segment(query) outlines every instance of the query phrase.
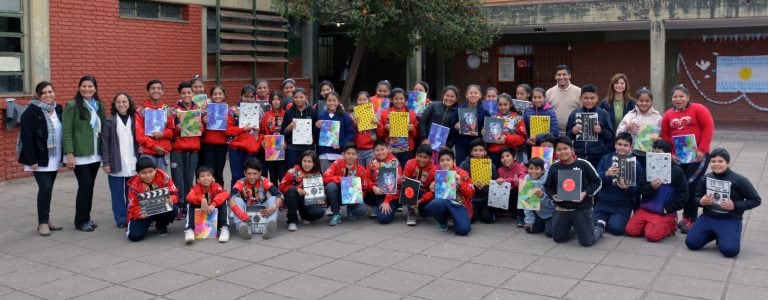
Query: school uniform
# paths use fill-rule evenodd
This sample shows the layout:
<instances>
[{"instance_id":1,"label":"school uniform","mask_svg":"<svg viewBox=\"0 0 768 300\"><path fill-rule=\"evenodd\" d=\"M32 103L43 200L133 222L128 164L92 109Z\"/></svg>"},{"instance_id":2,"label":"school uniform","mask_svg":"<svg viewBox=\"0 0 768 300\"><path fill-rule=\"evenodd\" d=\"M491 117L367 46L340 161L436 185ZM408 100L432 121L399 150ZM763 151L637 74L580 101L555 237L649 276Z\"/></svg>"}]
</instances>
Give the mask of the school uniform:
<instances>
[{"instance_id":1,"label":"school uniform","mask_svg":"<svg viewBox=\"0 0 768 300\"><path fill-rule=\"evenodd\" d=\"M677 218L677 211L681 209L687 200L689 191L686 177L682 169L679 165L672 163L671 168L671 183L661 185L656 189L652 188L650 182L641 187L641 200L639 208L632 216L627 223L625 230L625 235L635 237L643 236L650 242L657 242L673 233L677 230L675 222Z\"/></svg>"},{"instance_id":2,"label":"school uniform","mask_svg":"<svg viewBox=\"0 0 768 300\"><path fill-rule=\"evenodd\" d=\"M230 195L233 202L230 202L230 207L235 228L239 228L244 222L249 222L250 218L247 213L246 205L263 204L268 208L276 204L276 199L282 197L280 190L264 177L260 176L254 183L250 183L247 178L242 178L237 180ZM277 220L279 209L266 218L268 222Z\"/></svg>"},{"instance_id":3,"label":"school uniform","mask_svg":"<svg viewBox=\"0 0 768 300\"><path fill-rule=\"evenodd\" d=\"M392 106L381 114L379 125L376 131L378 139L383 139L387 140L392 154L396 157L400 164L400 166L404 166L407 161L411 158L411 152L415 149L416 145L415 141L419 135L418 129L419 127L419 122L414 112L408 110L405 106L399 109ZM409 117L409 124L414 126L414 130L410 130L407 137L390 137L389 134L390 131L386 129L386 125L390 123L389 116L391 112L407 112Z\"/></svg>"},{"instance_id":4,"label":"school uniform","mask_svg":"<svg viewBox=\"0 0 768 300\"><path fill-rule=\"evenodd\" d=\"M616 152L605 155L598 165L597 171L602 182L602 187L598 195L599 200L595 205L593 214L595 220L604 220L606 223L606 231L614 235L624 235L626 225L638 200L640 188L646 184L645 173L642 166L636 164L635 174L636 182L636 186L630 186L626 189L622 189L617 186L613 182L616 177L606 175L607 170L612 166ZM630 153L627 158L635 156Z\"/></svg>"},{"instance_id":5,"label":"school uniform","mask_svg":"<svg viewBox=\"0 0 768 300\"><path fill-rule=\"evenodd\" d=\"M154 160L157 167L169 173L170 160L169 155L172 149L171 143L174 133L175 123L172 109L163 103L153 104L150 100L146 100L142 105L137 108L136 115L135 137L140 147L140 157L148 157ZM165 129L162 131L163 135L159 140L146 134L145 129L145 118L144 109L164 109L167 115L167 120L165 124ZM156 145L162 147L166 154L158 154L155 150Z\"/></svg>"},{"instance_id":6,"label":"school uniform","mask_svg":"<svg viewBox=\"0 0 768 300\"><path fill-rule=\"evenodd\" d=\"M544 105L537 107L533 105L527 108L524 113L524 120L526 129L530 129L530 118L533 116L549 116L550 124L550 131L549 133L556 137L560 135L558 119L557 115L552 107L549 103L544 103ZM532 138L538 138L533 136L532 136Z\"/></svg>"},{"instance_id":7,"label":"school uniform","mask_svg":"<svg viewBox=\"0 0 768 300\"><path fill-rule=\"evenodd\" d=\"M615 137L613 126L610 122L608 114L605 110L595 107L589 109L582 107L572 112L567 120L566 130L566 134L573 142L573 150L578 157L589 161L594 168L599 164L600 160L605 155L612 151ZM590 142L584 141L577 141L576 136L572 130L576 123L576 113L597 113L598 122L602 131L598 134L598 140ZM582 127L582 133L586 129Z\"/></svg>"},{"instance_id":8,"label":"school uniform","mask_svg":"<svg viewBox=\"0 0 768 300\"><path fill-rule=\"evenodd\" d=\"M186 197L190 189L195 183L195 175L199 157L199 152L201 148L201 136L189 136L185 137L181 136L181 129L180 125L181 121L176 115L174 121L176 125L173 129L174 133L174 137L172 141L171 164L170 168L172 177L179 190L181 206L185 208ZM190 101L190 107L185 107L183 101L178 101L176 105L176 111L186 111L199 109L198 105Z\"/></svg>"},{"instance_id":9,"label":"school uniform","mask_svg":"<svg viewBox=\"0 0 768 300\"><path fill-rule=\"evenodd\" d=\"M391 223L397 210L401 205L398 200L399 196L398 189L395 194L391 194L375 195L372 191L364 197L365 203L377 210L377 221L381 224L386 224ZM400 181L401 173L401 167L396 156L391 153L383 160L374 159L368 167L370 174L369 180L373 186L377 186L380 170L383 168L396 168L396 180ZM384 214L380 207L383 203L389 204L391 209L390 213ZM409 214L411 211L409 208Z\"/></svg>"},{"instance_id":10,"label":"school uniform","mask_svg":"<svg viewBox=\"0 0 768 300\"><path fill-rule=\"evenodd\" d=\"M223 172L226 162L228 148L226 130L209 130L206 128L203 133L202 138L202 145L200 153L200 158L198 167L204 165L210 167L213 171L214 178L216 183L224 184ZM207 126L207 123L202 125ZM226 104L226 102L222 102L221 103Z\"/></svg>"},{"instance_id":11,"label":"school uniform","mask_svg":"<svg viewBox=\"0 0 768 300\"><path fill-rule=\"evenodd\" d=\"M498 166L501 166L500 153L505 147L509 147L515 150L514 156L524 146L528 135L525 123L522 117L516 112L510 112L506 114L498 113L494 116L505 120L505 124L502 144L492 143L488 143L488 155L492 160L492 162ZM507 124L516 117L520 117L515 124Z\"/></svg>"},{"instance_id":12,"label":"school uniform","mask_svg":"<svg viewBox=\"0 0 768 300\"><path fill-rule=\"evenodd\" d=\"M178 191L170 176L162 170L158 168L153 179L149 183L145 183L138 175L134 176L128 181L129 199L126 231L126 235L128 239L135 242L144 239L150 226L154 221L156 227L159 232L167 232L167 226L172 223L178 212L178 208L176 204L178 201ZM145 218L141 218L141 210L138 195L142 193L161 188L168 188L170 199L173 204L171 211L151 216Z\"/></svg>"},{"instance_id":13,"label":"school uniform","mask_svg":"<svg viewBox=\"0 0 768 300\"><path fill-rule=\"evenodd\" d=\"M449 149L455 148L454 147L458 133L455 127L454 117L458 119L458 105L455 104L449 107L444 105L442 102L432 102L425 110L422 116L422 120L419 124L419 132L422 141L429 139L430 128L432 123L438 124L449 128L449 134L446 140L445 147ZM433 151L433 163L437 164L437 155L438 151Z\"/></svg>"},{"instance_id":14,"label":"school uniform","mask_svg":"<svg viewBox=\"0 0 768 300\"><path fill-rule=\"evenodd\" d=\"M332 115L327 111L319 114L318 120L336 121L340 123L339 132L339 146L337 150L332 147L317 145L317 154L321 162L323 169L327 168L332 162L343 158L342 151L342 147L349 142L353 140L354 136L354 125L348 114L338 111ZM313 136L319 137L320 129L315 126L315 123L312 124L313 132ZM317 144L318 140L314 142Z\"/></svg>"},{"instance_id":15,"label":"school uniform","mask_svg":"<svg viewBox=\"0 0 768 300\"><path fill-rule=\"evenodd\" d=\"M495 214L496 208L488 206L489 183L484 183L483 187L479 189L475 189L472 199L473 215L473 220L479 220L487 224L494 223L496 218ZM470 183L472 183L471 179L472 175L470 161L473 157L468 157L460 164L460 168L469 173L470 179ZM491 163L491 180L495 181L498 177L498 173L495 164Z\"/></svg>"},{"instance_id":16,"label":"school uniform","mask_svg":"<svg viewBox=\"0 0 768 300\"><path fill-rule=\"evenodd\" d=\"M331 165L323 174L323 182L326 186L326 197L331 207L331 211L336 215L340 215L341 199L341 178L351 176L362 178L361 181L363 193L370 191L372 186L368 169L363 166L356 161L354 165L348 168L344 159L334 161ZM348 213L352 211L351 215L359 216L366 213L367 209L365 204L349 204L347 207Z\"/></svg>"},{"instance_id":17,"label":"school uniform","mask_svg":"<svg viewBox=\"0 0 768 300\"><path fill-rule=\"evenodd\" d=\"M539 210L534 210L524 209L524 224L530 225L530 229L526 230L527 233L534 234L542 232L548 237L552 238L552 217L555 211L555 205L550 196L546 194L542 188L543 196L542 194ZM526 174L523 179L532 180L530 174ZM546 173L538 180L544 180L548 177Z\"/></svg>"},{"instance_id":18,"label":"school uniform","mask_svg":"<svg viewBox=\"0 0 768 300\"><path fill-rule=\"evenodd\" d=\"M298 224L299 216L306 221L314 221L322 218L325 214L325 209L320 205L306 205L304 196L300 195L297 190L303 188L303 179L310 176L322 176L322 173L309 174L303 171L300 165L297 165L286 172L279 185L279 189L283 194L285 198L287 209L287 224Z\"/></svg>"},{"instance_id":19,"label":"school uniform","mask_svg":"<svg viewBox=\"0 0 768 300\"><path fill-rule=\"evenodd\" d=\"M419 193L419 197L417 201L417 209L420 216L426 217L426 212L424 211L425 203L434 198L434 193L429 188L432 182L434 182L434 178L436 167L430 160L423 168L419 166L417 159L413 158L408 161L403 169L403 175L399 182L402 186L405 177L420 181Z\"/></svg>"},{"instance_id":20,"label":"school uniform","mask_svg":"<svg viewBox=\"0 0 768 300\"><path fill-rule=\"evenodd\" d=\"M426 215L431 217L438 221L441 226L447 223L448 219L452 218L454 222L453 227L454 232L458 235L464 236L469 234L471 230L471 223L473 216L473 208L472 201L475 191L468 173L464 170L455 166L452 170L456 172L457 191L456 195L457 199L453 200L434 198L434 192L430 198L425 198L424 210Z\"/></svg>"},{"instance_id":21,"label":"school uniform","mask_svg":"<svg viewBox=\"0 0 768 300\"><path fill-rule=\"evenodd\" d=\"M543 185L545 193L553 197L557 194L558 178L558 170L581 170L582 191L587 194L581 202L564 201L555 202L556 208L553 218L552 234L555 242L562 243L566 242L571 239L571 226L575 229L576 235L581 245L585 247L592 246L603 234L603 229L595 224L593 217L592 210L594 198L602 187L602 181L593 166L587 161L578 157L575 161L567 165L559 161L550 166L547 177Z\"/></svg>"},{"instance_id":22,"label":"school uniform","mask_svg":"<svg viewBox=\"0 0 768 300\"><path fill-rule=\"evenodd\" d=\"M307 145L296 145L292 143L293 130L289 131L285 129L292 123L294 119L311 119L311 127L315 128L315 124L318 119L318 114L308 103L303 110L299 110L294 104L285 113L281 127L281 131L285 135L285 139L287 146L285 163L288 166L299 164L299 158L304 151L309 150L314 150L319 136L313 132L313 144Z\"/></svg>"},{"instance_id":23,"label":"school uniform","mask_svg":"<svg viewBox=\"0 0 768 300\"><path fill-rule=\"evenodd\" d=\"M490 115L484 108L480 106L478 101L477 105L470 107L468 103L461 104L457 107L460 108L476 108L477 120L477 136L474 136L457 133L455 139L454 149L457 162L462 162L470 156L471 150L471 142L478 138L482 138L482 131L484 127L484 123L485 117L489 117ZM458 108L452 116L452 120L450 122L451 126L447 126L454 131L455 129L455 125L459 123Z\"/></svg>"},{"instance_id":24,"label":"school uniform","mask_svg":"<svg viewBox=\"0 0 768 300\"><path fill-rule=\"evenodd\" d=\"M228 227L228 218L227 201L231 195L219 184L215 182L208 187L207 191L199 183L194 185L190 190L187 196L187 213L185 228L194 230L195 224L195 209L200 209L204 198L208 204L217 208L217 232L221 232L220 228Z\"/></svg>"},{"instance_id":25,"label":"school uniform","mask_svg":"<svg viewBox=\"0 0 768 300\"><path fill-rule=\"evenodd\" d=\"M281 133L282 120L286 111L281 108L276 112L273 110L266 111L261 120L260 132L261 136L274 135L280 135ZM288 167L284 161L266 161L265 159L264 163L266 167L262 171L262 175L269 176L270 180L274 185L278 185L283 177Z\"/></svg>"},{"instance_id":26,"label":"school uniform","mask_svg":"<svg viewBox=\"0 0 768 300\"><path fill-rule=\"evenodd\" d=\"M518 193L519 182L527 175L527 167L523 163L516 161L510 167L501 166L497 169L498 177L504 179L504 181L510 183L511 187L511 191L509 201L509 211L513 212L518 222L524 220L524 211L520 209L517 209Z\"/></svg>"},{"instance_id":27,"label":"school uniform","mask_svg":"<svg viewBox=\"0 0 768 300\"><path fill-rule=\"evenodd\" d=\"M233 187L238 180L244 177L244 164L247 159L252 158L256 158L258 153L261 148L261 144L263 137L256 128L248 132L239 126L239 103L235 106L230 107L227 127L225 134L230 138L229 147L229 151L231 178L231 186Z\"/></svg>"}]
</instances>

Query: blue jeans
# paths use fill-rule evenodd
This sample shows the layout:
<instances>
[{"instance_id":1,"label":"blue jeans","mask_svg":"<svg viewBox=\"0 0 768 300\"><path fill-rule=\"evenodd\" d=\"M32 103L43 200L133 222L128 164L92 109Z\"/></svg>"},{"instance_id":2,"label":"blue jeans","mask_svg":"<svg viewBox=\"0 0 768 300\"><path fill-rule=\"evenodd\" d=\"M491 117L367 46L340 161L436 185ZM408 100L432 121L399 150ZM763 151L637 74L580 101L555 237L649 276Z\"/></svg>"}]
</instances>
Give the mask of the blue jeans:
<instances>
[{"instance_id":1,"label":"blue jeans","mask_svg":"<svg viewBox=\"0 0 768 300\"><path fill-rule=\"evenodd\" d=\"M361 149L358 152L358 160L360 164L367 167L374 158L373 149L369 149L365 150ZM402 168L405 165L401 165Z\"/></svg>"},{"instance_id":2,"label":"blue jeans","mask_svg":"<svg viewBox=\"0 0 768 300\"><path fill-rule=\"evenodd\" d=\"M332 212L335 214L340 214L341 200L341 193L339 185L331 181L326 187L326 197L331 207ZM347 210L356 216L364 215L367 211L366 205L362 203L360 204L347 204Z\"/></svg>"},{"instance_id":3,"label":"blue jeans","mask_svg":"<svg viewBox=\"0 0 768 300\"><path fill-rule=\"evenodd\" d=\"M164 213L147 217L148 218L129 221L127 226L126 233L127 238L132 241L135 242L143 240L146 236L152 222L154 222L157 229L167 228L168 225L173 222L174 218L178 213L178 206L174 205L171 211Z\"/></svg>"},{"instance_id":4,"label":"blue jeans","mask_svg":"<svg viewBox=\"0 0 768 300\"><path fill-rule=\"evenodd\" d=\"M740 239L742 227L742 219L730 218L717 219L706 215L700 215L697 219L693 226L688 233L685 242L687 247L691 250L698 250L702 248L711 241L716 240L719 251L726 257L734 257L738 255L740 251Z\"/></svg>"},{"instance_id":5,"label":"blue jeans","mask_svg":"<svg viewBox=\"0 0 768 300\"><path fill-rule=\"evenodd\" d=\"M425 205L424 211L426 211L427 215L433 218L441 224L446 224L450 216L454 221L453 229L456 234L464 236L469 234L471 230L470 217L468 209L463 206L444 199L434 199Z\"/></svg>"},{"instance_id":6,"label":"blue jeans","mask_svg":"<svg viewBox=\"0 0 768 300\"><path fill-rule=\"evenodd\" d=\"M242 198L238 197L234 197L232 198L242 211L246 211L246 202ZM276 196L269 196L264 203L267 208L275 204L276 200ZM235 215L231 214L232 219L235 226L234 228L238 228L238 227L245 222L239 218ZM278 215L279 210L271 214L267 219L269 221L277 221ZM227 205L223 205L225 209Z\"/></svg>"},{"instance_id":7,"label":"blue jeans","mask_svg":"<svg viewBox=\"0 0 768 300\"><path fill-rule=\"evenodd\" d=\"M595 221L600 220L604 220L606 223L606 231L614 235L620 236L625 234L626 225L631 215L631 207L619 208L605 207L598 204L594 209L593 215Z\"/></svg>"},{"instance_id":8,"label":"blue jeans","mask_svg":"<svg viewBox=\"0 0 768 300\"><path fill-rule=\"evenodd\" d=\"M229 152L231 177L231 183L230 188L234 187L235 184L239 179L244 178L244 164L247 159L252 157L256 157L256 155L251 155L244 151L236 149L229 148Z\"/></svg>"},{"instance_id":9,"label":"blue jeans","mask_svg":"<svg viewBox=\"0 0 768 300\"><path fill-rule=\"evenodd\" d=\"M113 215L116 225L125 224L127 215L128 193L127 182L131 177L124 177L108 175L108 182L110 190L112 206Z\"/></svg>"}]
</instances>

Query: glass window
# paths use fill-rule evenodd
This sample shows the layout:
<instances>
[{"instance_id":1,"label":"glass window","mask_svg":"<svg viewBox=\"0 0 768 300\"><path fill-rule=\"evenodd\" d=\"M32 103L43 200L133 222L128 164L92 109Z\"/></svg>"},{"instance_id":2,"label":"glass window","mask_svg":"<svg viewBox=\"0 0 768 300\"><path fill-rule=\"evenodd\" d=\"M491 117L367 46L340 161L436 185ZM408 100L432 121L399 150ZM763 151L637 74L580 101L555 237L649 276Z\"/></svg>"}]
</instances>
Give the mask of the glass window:
<instances>
[{"instance_id":1,"label":"glass window","mask_svg":"<svg viewBox=\"0 0 768 300\"><path fill-rule=\"evenodd\" d=\"M21 52L21 37L4 37L0 36L0 52Z\"/></svg>"},{"instance_id":2,"label":"glass window","mask_svg":"<svg viewBox=\"0 0 768 300\"><path fill-rule=\"evenodd\" d=\"M0 2L0 11L15 12L20 12L21 10L21 0L3 0L1 1Z\"/></svg>"},{"instance_id":3,"label":"glass window","mask_svg":"<svg viewBox=\"0 0 768 300\"><path fill-rule=\"evenodd\" d=\"M182 11L182 5L164 3L151 1L131 0L120 0L119 12L121 17L135 17L152 19L183 20Z\"/></svg>"},{"instance_id":4,"label":"glass window","mask_svg":"<svg viewBox=\"0 0 768 300\"><path fill-rule=\"evenodd\" d=\"M23 74L11 74L3 72L0 72L0 93L21 92L23 91Z\"/></svg>"},{"instance_id":5,"label":"glass window","mask_svg":"<svg viewBox=\"0 0 768 300\"><path fill-rule=\"evenodd\" d=\"M0 16L0 32L6 32L21 33L21 18L17 17L14 17Z\"/></svg>"},{"instance_id":6,"label":"glass window","mask_svg":"<svg viewBox=\"0 0 768 300\"><path fill-rule=\"evenodd\" d=\"M181 7L172 5L161 5L160 8L160 17L163 19L178 19L178 20L182 19L181 14Z\"/></svg>"}]
</instances>

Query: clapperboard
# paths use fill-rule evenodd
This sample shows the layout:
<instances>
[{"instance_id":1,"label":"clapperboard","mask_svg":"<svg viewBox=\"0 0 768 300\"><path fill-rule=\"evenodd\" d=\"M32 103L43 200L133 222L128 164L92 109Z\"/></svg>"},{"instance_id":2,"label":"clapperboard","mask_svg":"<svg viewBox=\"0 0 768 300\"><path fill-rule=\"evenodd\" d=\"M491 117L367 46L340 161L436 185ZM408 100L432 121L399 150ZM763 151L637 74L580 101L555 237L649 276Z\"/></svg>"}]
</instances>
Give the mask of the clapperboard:
<instances>
[{"instance_id":1,"label":"clapperboard","mask_svg":"<svg viewBox=\"0 0 768 300\"><path fill-rule=\"evenodd\" d=\"M249 227L252 234L259 234L263 233L268 221L267 222L267 218L262 217L259 213L263 210L267 208L265 203L256 203L258 204L246 205L246 212L250 218L250 222L247 222Z\"/></svg>"},{"instance_id":2,"label":"clapperboard","mask_svg":"<svg viewBox=\"0 0 768 300\"><path fill-rule=\"evenodd\" d=\"M317 205L319 201L323 201L326 198L323 184L323 180L321 176L312 176L303 178L303 188L305 192L304 201L305 205Z\"/></svg>"},{"instance_id":3,"label":"clapperboard","mask_svg":"<svg viewBox=\"0 0 768 300\"><path fill-rule=\"evenodd\" d=\"M138 194L140 210L142 215L150 216L159 214L167 212L173 210L169 203L170 195L168 188L162 188Z\"/></svg>"},{"instance_id":4,"label":"clapperboard","mask_svg":"<svg viewBox=\"0 0 768 300\"><path fill-rule=\"evenodd\" d=\"M619 174L614 180L614 184L618 184L618 179L623 179L625 184L628 186L636 186L637 182L636 173L636 166L637 164L636 157L620 156L613 156L612 165L617 167L619 170Z\"/></svg>"},{"instance_id":5,"label":"clapperboard","mask_svg":"<svg viewBox=\"0 0 768 300\"><path fill-rule=\"evenodd\" d=\"M576 135L576 141L598 141L598 136L594 129L594 125L598 125L598 114L593 112L584 112L582 113L576 113L576 120L575 118L576 125L580 125L582 126L580 134Z\"/></svg>"}]
</instances>

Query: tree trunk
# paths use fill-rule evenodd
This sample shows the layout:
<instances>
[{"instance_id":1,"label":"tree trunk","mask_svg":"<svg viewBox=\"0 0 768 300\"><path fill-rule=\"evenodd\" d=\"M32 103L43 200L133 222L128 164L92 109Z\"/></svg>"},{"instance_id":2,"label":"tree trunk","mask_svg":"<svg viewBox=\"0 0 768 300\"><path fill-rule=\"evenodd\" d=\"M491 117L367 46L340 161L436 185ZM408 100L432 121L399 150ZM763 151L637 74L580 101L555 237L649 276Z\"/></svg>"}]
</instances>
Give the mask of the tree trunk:
<instances>
[{"instance_id":1,"label":"tree trunk","mask_svg":"<svg viewBox=\"0 0 768 300\"><path fill-rule=\"evenodd\" d=\"M360 39L354 53L349 69L347 80L346 80L342 90L341 99L342 102L345 106L347 108L351 107L350 102L351 104L350 98L356 79L357 74L362 58L364 54L367 49L367 38L364 34Z\"/></svg>"}]
</instances>

